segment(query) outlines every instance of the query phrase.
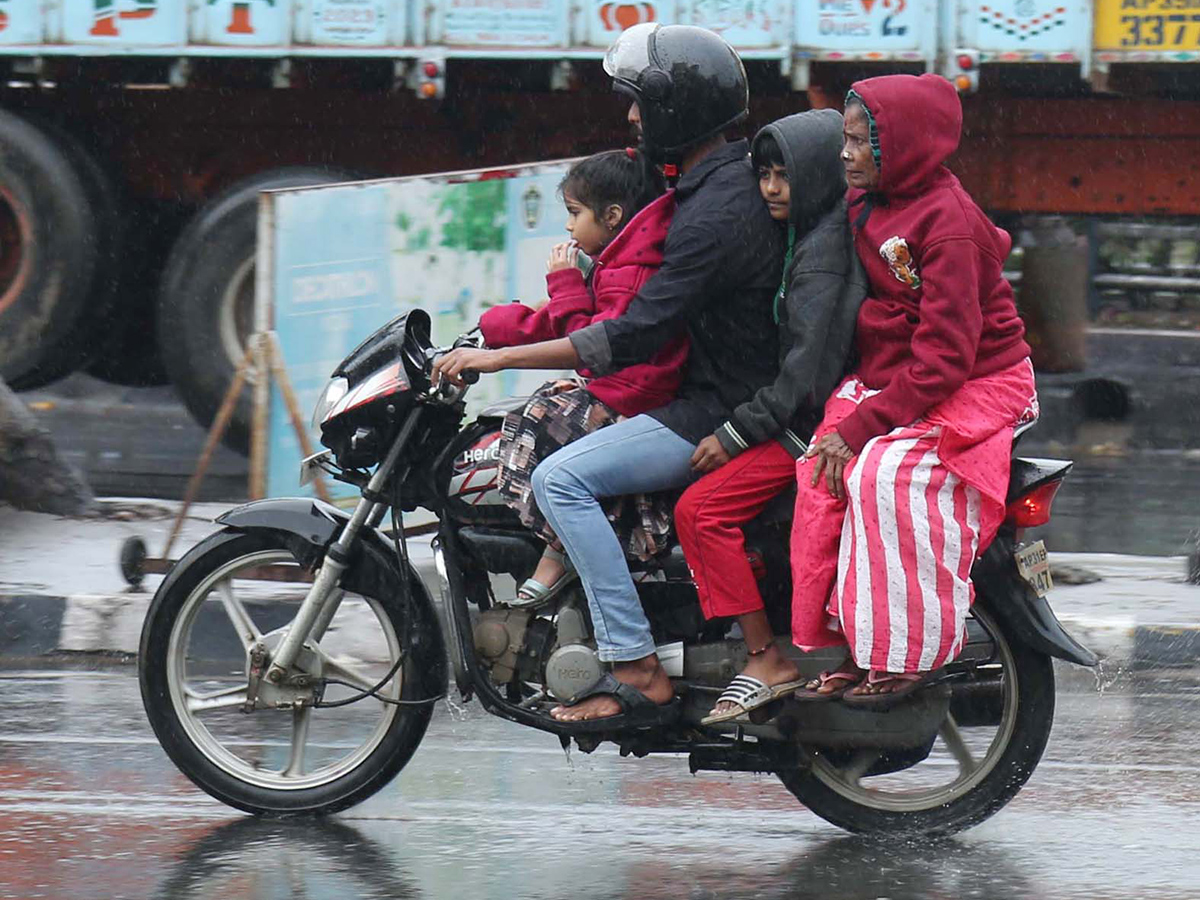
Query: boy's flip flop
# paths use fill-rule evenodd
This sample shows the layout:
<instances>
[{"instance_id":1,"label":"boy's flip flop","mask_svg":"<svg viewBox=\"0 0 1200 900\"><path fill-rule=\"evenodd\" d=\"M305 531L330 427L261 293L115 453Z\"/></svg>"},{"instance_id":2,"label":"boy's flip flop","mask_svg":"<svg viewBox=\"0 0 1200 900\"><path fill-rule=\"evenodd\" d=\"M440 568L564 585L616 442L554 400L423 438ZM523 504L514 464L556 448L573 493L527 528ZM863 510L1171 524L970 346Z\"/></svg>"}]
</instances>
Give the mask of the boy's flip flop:
<instances>
[{"instance_id":1,"label":"boy's flip flop","mask_svg":"<svg viewBox=\"0 0 1200 900\"><path fill-rule=\"evenodd\" d=\"M666 704L659 705L635 688L618 680L612 673L608 672L592 687L575 697L570 707L592 697L602 695L614 696L623 711L616 715L579 721L555 720L561 726L566 726L571 734L580 733L611 732L632 729L650 728L673 724L679 717L681 705L677 697Z\"/></svg>"},{"instance_id":2,"label":"boy's flip flop","mask_svg":"<svg viewBox=\"0 0 1200 900\"><path fill-rule=\"evenodd\" d=\"M756 677L740 674L735 676L722 694L717 698L717 703L726 702L736 704L734 708L721 713L711 714L700 721L701 725L716 724L745 716L773 701L790 695L806 683L800 680L770 686Z\"/></svg>"}]
</instances>

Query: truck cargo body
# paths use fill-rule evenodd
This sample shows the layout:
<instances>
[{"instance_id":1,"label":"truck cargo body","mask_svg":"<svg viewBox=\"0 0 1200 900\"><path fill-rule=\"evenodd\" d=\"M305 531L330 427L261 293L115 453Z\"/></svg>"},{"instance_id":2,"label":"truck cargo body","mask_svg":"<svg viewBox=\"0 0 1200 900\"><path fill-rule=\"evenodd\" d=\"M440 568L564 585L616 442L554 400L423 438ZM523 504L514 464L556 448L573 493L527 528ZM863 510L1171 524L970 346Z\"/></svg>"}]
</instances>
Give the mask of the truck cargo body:
<instances>
[{"instance_id":1,"label":"truck cargo body","mask_svg":"<svg viewBox=\"0 0 1200 900\"><path fill-rule=\"evenodd\" d=\"M808 106L837 105L853 78L891 71L939 71L964 90L964 142L952 165L982 204L995 215L1192 216L1200 206L1200 0L1148 0L1133 7L1118 0L1061 5L1065 0L794 0L638 2L526 0L0 0L0 376L20 388L43 384L80 367L126 383L171 379L202 422L214 415L251 326L255 199L260 188L478 167L573 156L630 142L621 99L613 95L598 61L622 28L648 20L705 25L723 34L746 58L752 92L750 129ZM232 443L245 444L246 404L236 414Z\"/></svg>"}]
</instances>

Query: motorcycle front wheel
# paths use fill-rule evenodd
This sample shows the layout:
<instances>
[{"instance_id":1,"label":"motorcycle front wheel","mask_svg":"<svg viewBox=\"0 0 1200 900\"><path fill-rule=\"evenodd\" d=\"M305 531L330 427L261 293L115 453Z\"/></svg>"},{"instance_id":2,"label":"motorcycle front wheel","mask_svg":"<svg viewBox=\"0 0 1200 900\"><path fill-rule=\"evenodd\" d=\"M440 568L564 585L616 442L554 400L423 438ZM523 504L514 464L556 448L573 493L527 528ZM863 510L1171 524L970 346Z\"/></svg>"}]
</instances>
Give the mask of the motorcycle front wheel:
<instances>
[{"instance_id":1,"label":"motorcycle front wheel","mask_svg":"<svg viewBox=\"0 0 1200 900\"><path fill-rule=\"evenodd\" d=\"M975 656L977 673L998 683L998 695L991 700L996 712L972 721L957 722L952 710L945 715L932 746L919 749L910 755L867 749L834 752L802 746L803 765L778 774L786 787L815 814L851 832L869 835L945 836L968 828L998 811L1020 790L1038 763L1051 733L1055 704L1055 684L1052 660L1017 641L984 605L977 602L968 621L969 641L961 659Z\"/></svg>"},{"instance_id":2,"label":"motorcycle front wheel","mask_svg":"<svg viewBox=\"0 0 1200 900\"><path fill-rule=\"evenodd\" d=\"M424 734L433 710L415 668L419 660L407 657L376 694L399 705L361 694L379 685L402 655L407 627L403 605L395 602L406 590L394 568L377 559L370 596L346 592L325 634L302 651L297 663L306 686L320 685L318 704L295 702L263 710L247 703L250 650L257 644L276 647L315 576L289 549L295 539L284 533L225 531L205 539L183 558L161 586L148 611L141 638L139 672L144 707L157 738L176 766L201 789L228 805L253 813L275 815L333 812L356 804L385 786L409 760Z\"/></svg>"}]
</instances>

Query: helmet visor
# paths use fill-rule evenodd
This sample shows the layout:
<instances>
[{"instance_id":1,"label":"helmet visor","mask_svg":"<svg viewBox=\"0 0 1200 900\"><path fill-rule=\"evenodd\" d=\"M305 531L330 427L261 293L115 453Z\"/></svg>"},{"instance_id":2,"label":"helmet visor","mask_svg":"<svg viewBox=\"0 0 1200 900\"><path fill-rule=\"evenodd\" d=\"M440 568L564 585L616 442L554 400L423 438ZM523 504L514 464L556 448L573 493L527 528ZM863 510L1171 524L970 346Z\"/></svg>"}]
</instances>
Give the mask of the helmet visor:
<instances>
[{"instance_id":1,"label":"helmet visor","mask_svg":"<svg viewBox=\"0 0 1200 900\"><path fill-rule=\"evenodd\" d=\"M649 22L632 26L621 33L606 53L603 63L604 71L612 78L627 81L636 85L642 73L650 67L650 36L659 27L659 23Z\"/></svg>"}]
</instances>

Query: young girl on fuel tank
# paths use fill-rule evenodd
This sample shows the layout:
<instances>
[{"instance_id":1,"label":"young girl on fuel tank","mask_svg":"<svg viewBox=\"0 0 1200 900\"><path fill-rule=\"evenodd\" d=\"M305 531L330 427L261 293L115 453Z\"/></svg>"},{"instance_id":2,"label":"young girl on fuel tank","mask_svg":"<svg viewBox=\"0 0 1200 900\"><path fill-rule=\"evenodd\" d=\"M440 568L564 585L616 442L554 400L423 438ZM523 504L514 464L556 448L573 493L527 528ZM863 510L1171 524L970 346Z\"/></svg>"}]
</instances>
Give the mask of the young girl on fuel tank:
<instances>
[{"instance_id":1,"label":"young girl on fuel tank","mask_svg":"<svg viewBox=\"0 0 1200 900\"><path fill-rule=\"evenodd\" d=\"M591 323L620 317L646 280L658 270L675 203L658 170L641 152L631 149L599 153L574 165L560 184L572 240L555 246L547 265L548 301L538 309L516 303L495 307L484 314L479 323L489 348L507 347L561 338ZM560 448L597 429L669 403L680 385L688 350L686 335L671 341L649 361L594 379L585 368L575 378L550 381L537 390L523 411L506 417L501 438L499 489L506 502L519 512L523 523L543 537L549 545L535 572L518 590L518 602L538 603L558 592L571 577L558 540L537 507L529 479L539 462ZM665 536L668 518L639 498L640 534L624 538L634 552L657 549L643 544ZM577 264L580 251L594 260L586 277Z\"/></svg>"}]
</instances>

